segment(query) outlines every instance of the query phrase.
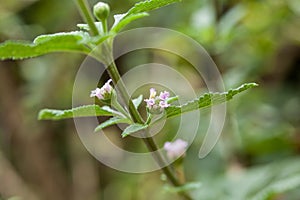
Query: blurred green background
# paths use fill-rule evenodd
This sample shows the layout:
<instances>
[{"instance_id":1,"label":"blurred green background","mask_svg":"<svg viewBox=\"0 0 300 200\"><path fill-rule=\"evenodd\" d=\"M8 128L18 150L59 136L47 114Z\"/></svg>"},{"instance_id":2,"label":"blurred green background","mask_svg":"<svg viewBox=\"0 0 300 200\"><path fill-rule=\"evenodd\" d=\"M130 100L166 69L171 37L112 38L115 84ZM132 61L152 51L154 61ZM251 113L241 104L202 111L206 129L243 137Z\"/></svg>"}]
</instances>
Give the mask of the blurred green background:
<instances>
[{"instance_id":1,"label":"blurred green background","mask_svg":"<svg viewBox=\"0 0 300 200\"><path fill-rule=\"evenodd\" d=\"M201 181L201 187L191 193L199 199L285 199L300 200L300 189L300 12L300 0L294 0L183 0L182 2L151 12L149 17L141 19L131 24L127 29L144 26L156 26L170 28L186 34L201 43L212 57L220 70L227 88L235 87L245 82L258 82L260 86L240 95L228 104L227 119L221 138L215 148L206 158L199 160L197 154L203 138L201 131L187 153L184 163L187 181ZM0 199L32 199L71 200L118 199L130 200L143 199L181 199L177 195L166 190L159 171L145 174L129 174L116 171L103 165L91 156L83 146L77 134L72 120L55 122L47 121L37 121L37 114L40 109L47 107L64 109L71 107L73 83L77 71L85 56L63 53L56 53L24 61L4 61L0 62L0 190ZM19 40L33 40L36 36L43 34L75 30L76 24L82 21L73 0L0 0L0 42L10 39ZM106 2L110 4L113 13L125 13L137 0L112 0ZM125 63L143 62L143 56L121 61ZM133 149L142 146L134 144L135 140L129 140L125 144ZM202 117L201 126L205 127L208 117ZM91 5L97 2L90 0Z\"/></svg>"}]
</instances>

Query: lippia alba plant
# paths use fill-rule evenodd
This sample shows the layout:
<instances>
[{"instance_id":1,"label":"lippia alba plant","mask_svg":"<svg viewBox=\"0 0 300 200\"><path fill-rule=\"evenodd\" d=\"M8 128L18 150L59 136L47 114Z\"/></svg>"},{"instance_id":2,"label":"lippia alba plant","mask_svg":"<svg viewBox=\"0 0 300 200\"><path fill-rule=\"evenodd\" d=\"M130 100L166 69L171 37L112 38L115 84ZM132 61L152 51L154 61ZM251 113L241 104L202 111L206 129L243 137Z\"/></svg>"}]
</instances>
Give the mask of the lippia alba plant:
<instances>
[{"instance_id":1,"label":"lippia alba plant","mask_svg":"<svg viewBox=\"0 0 300 200\"><path fill-rule=\"evenodd\" d=\"M148 0L136 4L124 14L120 14L114 15L114 22L112 26L108 26L107 20L110 13L110 8L108 4L100 2L95 5L92 12L85 0L77 0L78 7L86 23L77 25L79 30L75 31L51 34L38 36L33 42L23 41L6 41L0 45L0 60L8 59L17 60L31 58L54 52L72 52L85 54L93 57L105 64L111 79L110 79L100 88L95 88L91 91L87 91L91 98L97 98L98 104L89 105L85 105L78 107L64 110L46 109L40 110L38 118L41 120L59 120L76 117L103 116L109 117L107 120L95 127L95 132L110 126L121 123L128 124L120 136L125 137L142 130L147 134L147 130L154 124L161 119L158 115L163 115L166 119L179 116L185 113L223 103L230 100L236 95L258 84L252 83L247 83L223 93L208 93L181 105L175 104L179 97L170 95L170 91L158 91L154 88L149 89L149 97L145 98L141 95L135 99L131 99L122 80L117 67L113 60L112 50L112 46L114 38L125 26L133 21L143 17L148 16L147 12L167 5L180 0ZM172 167L167 166L161 169L172 185L180 189L178 193L185 199L192 199L186 190L188 184L180 181L174 172ZM187 146L187 142L181 139L171 142L166 142L164 148L169 159L177 158L184 155ZM158 148L155 141L152 137L146 137L143 140L151 152L155 152ZM146 106L140 109L145 109L147 114L146 119L142 118L138 110L144 101ZM160 153L156 153L156 160L160 166L165 166L162 162L165 160ZM124 106L119 101L119 96L129 104ZM118 91L114 88L117 82L119 86Z\"/></svg>"}]
</instances>

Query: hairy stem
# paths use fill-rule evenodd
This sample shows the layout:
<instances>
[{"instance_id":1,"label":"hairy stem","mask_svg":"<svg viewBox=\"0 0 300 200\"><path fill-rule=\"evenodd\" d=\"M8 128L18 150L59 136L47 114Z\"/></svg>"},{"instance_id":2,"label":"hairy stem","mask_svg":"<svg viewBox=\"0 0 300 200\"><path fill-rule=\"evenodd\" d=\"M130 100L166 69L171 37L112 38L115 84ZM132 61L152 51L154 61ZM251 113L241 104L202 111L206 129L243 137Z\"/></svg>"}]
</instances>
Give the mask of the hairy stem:
<instances>
[{"instance_id":1,"label":"hairy stem","mask_svg":"<svg viewBox=\"0 0 300 200\"><path fill-rule=\"evenodd\" d=\"M95 24L94 18L89 8L88 4L86 0L76 0L78 7L82 15L82 16L85 20L89 27L91 31L91 34L95 36L100 34L99 33L98 30Z\"/></svg>"}]
</instances>

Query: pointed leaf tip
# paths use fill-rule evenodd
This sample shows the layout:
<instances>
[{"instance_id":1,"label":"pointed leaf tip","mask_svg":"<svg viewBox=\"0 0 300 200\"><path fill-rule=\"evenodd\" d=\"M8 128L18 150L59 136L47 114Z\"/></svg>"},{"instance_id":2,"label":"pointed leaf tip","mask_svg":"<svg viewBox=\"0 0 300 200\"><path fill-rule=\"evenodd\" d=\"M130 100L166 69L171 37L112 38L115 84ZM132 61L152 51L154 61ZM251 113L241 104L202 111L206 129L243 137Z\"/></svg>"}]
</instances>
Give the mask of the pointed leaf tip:
<instances>
[{"instance_id":1,"label":"pointed leaf tip","mask_svg":"<svg viewBox=\"0 0 300 200\"><path fill-rule=\"evenodd\" d=\"M253 87L255 87L259 85L255 83L246 83L235 89L231 89L227 92L221 93L207 93L194 100L180 106L171 106L165 109L167 117L168 118L180 115L184 113L204 108L223 103L230 100L236 95Z\"/></svg>"},{"instance_id":2,"label":"pointed leaf tip","mask_svg":"<svg viewBox=\"0 0 300 200\"><path fill-rule=\"evenodd\" d=\"M135 123L135 124L130 125L127 127L126 128L123 132L122 135L123 138L131 134L139 131L142 130L146 129L148 126L149 125L139 124Z\"/></svg>"},{"instance_id":3,"label":"pointed leaf tip","mask_svg":"<svg viewBox=\"0 0 300 200\"><path fill-rule=\"evenodd\" d=\"M109 126L110 126L121 123L126 123L128 124L132 121L128 120L130 119L117 117L113 117L111 118L97 126L94 131L95 132L99 131Z\"/></svg>"},{"instance_id":4,"label":"pointed leaf tip","mask_svg":"<svg viewBox=\"0 0 300 200\"><path fill-rule=\"evenodd\" d=\"M7 41L0 44L0 60L11 59L15 60L19 59L23 59L35 57L54 52L79 52L87 54L91 51L83 42L89 39L89 35L85 32L81 31L72 31L74 32L57 33L38 36L32 43L28 41Z\"/></svg>"}]
</instances>

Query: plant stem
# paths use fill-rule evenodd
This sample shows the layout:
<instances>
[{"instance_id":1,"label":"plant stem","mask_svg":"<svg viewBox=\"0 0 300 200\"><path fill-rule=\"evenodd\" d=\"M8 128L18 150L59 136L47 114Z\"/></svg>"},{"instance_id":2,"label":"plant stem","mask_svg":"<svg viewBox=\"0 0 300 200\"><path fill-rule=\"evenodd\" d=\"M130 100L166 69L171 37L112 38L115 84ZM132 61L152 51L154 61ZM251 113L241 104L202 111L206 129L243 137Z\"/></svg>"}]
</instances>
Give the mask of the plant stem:
<instances>
[{"instance_id":1,"label":"plant stem","mask_svg":"<svg viewBox=\"0 0 300 200\"><path fill-rule=\"evenodd\" d=\"M145 123L148 125L151 123L152 117L153 117L151 113L149 113L147 117L147 119Z\"/></svg>"},{"instance_id":2,"label":"plant stem","mask_svg":"<svg viewBox=\"0 0 300 200\"><path fill-rule=\"evenodd\" d=\"M107 70L114 84L118 86L118 89L125 103L128 103L129 112L132 117L133 121L137 123L144 124L144 121L138 111L135 107L128 93L124 83L120 75L113 58L112 52L112 40L110 41L104 41L101 46L103 51L102 52L101 58L104 58L106 60L100 60L107 65ZM153 138L151 137L144 137L143 140L147 147L153 154L154 158L161 168L164 173L172 184L175 186L180 186L182 185L177 178L169 165L167 165L162 155L157 151L158 147ZM94 19L87 5L86 0L77 0L78 7L91 30L92 35L96 36L100 34L99 33L97 27L95 26ZM188 193L184 192L180 192L178 193L188 200L192 200ZM108 31L106 22L103 26L104 32Z\"/></svg>"},{"instance_id":3,"label":"plant stem","mask_svg":"<svg viewBox=\"0 0 300 200\"><path fill-rule=\"evenodd\" d=\"M84 18L90 29L93 36L95 36L99 35L99 33L97 27L96 27L94 18L89 8L88 4L86 0L76 0L78 6L83 18Z\"/></svg>"},{"instance_id":4,"label":"plant stem","mask_svg":"<svg viewBox=\"0 0 300 200\"><path fill-rule=\"evenodd\" d=\"M128 117L126 118L131 119L131 117L127 111L121 106L123 105L119 105L121 104L116 100L118 99L113 99L112 97L111 105L117 110L121 112L124 116L124 117Z\"/></svg>"},{"instance_id":5,"label":"plant stem","mask_svg":"<svg viewBox=\"0 0 300 200\"><path fill-rule=\"evenodd\" d=\"M106 34L108 30L107 19L103 20L102 21L103 33Z\"/></svg>"},{"instance_id":6,"label":"plant stem","mask_svg":"<svg viewBox=\"0 0 300 200\"><path fill-rule=\"evenodd\" d=\"M144 121L135 107L127 91L124 83L119 73L115 63L112 55L112 51L109 44L105 43L107 44L101 44L105 46L104 47L106 53L109 53L110 57L110 58L107 63L109 63L107 69L109 74L112 79L113 83L118 86L118 89L122 97L127 104L128 101L128 108L134 122L144 124ZM158 146L157 145L152 137L146 137L142 139L151 153L152 152L154 157L156 161L159 165L164 173L172 184L177 187L182 185L177 178L169 165L167 165L163 157L157 150L158 150ZM185 192L180 192L179 194L183 196L184 198L188 200L192 200L192 198Z\"/></svg>"}]
</instances>

